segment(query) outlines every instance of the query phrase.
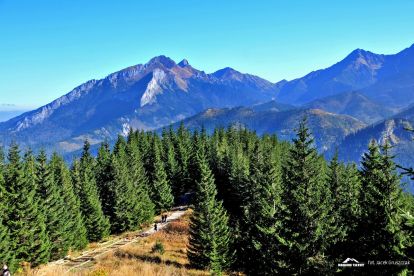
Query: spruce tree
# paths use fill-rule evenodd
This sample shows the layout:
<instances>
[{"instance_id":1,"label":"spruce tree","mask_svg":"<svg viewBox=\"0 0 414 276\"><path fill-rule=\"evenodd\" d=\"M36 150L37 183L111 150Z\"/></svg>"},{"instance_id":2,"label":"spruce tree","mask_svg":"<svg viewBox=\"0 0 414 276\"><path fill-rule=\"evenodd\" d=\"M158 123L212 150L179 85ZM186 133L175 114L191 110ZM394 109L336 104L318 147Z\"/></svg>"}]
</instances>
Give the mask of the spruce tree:
<instances>
[{"instance_id":1,"label":"spruce tree","mask_svg":"<svg viewBox=\"0 0 414 276\"><path fill-rule=\"evenodd\" d=\"M127 162L126 149L126 143L123 137L119 135L112 158L113 181L111 182L110 187L112 193L111 204L112 211L111 212L111 224L113 232L118 233L130 230L135 230L138 226L136 216L137 212L141 206L138 198L134 195L136 191L130 175L129 167Z\"/></svg>"},{"instance_id":2,"label":"spruce tree","mask_svg":"<svg viewBox=\"0 0 414 276\"><path fill-rule=\"evenodd\" d=\"M135 132L133 136L129 137L127 146L126 150L128 159L128 164L130 172L129 174L131 178L132 183L134 187L134 195L139 203L140 204L134 216L137 226L147 222L152 221L154 214L154 205L150 198L148 185L148 181L144 167L142 159L142 155L139 149L138 137Z\"/></svg>"},{"instance_id":3,"label":"spruce tree","mask_svg":"<svg viewBox=\"0 0 414 276\"><path fill-rule=\"evenodd\" d=\"M12 267L15 265L14 260L14 252L11 250L12 246L12 242L10 239L10 235L9 230L6 225L8 219L7 212L9 208L8 200L8 196L6 190L4 177L4 173L5 168L4 163L4 155L2 149L0 151L0 264L6 264Z\"/></svg>"},{"instance_id":4,"label":"spruce tree","mask_svg":"<svg viewBox=\"0 0 414 276\"><path fill-rule=\"evenodd\" d=\"M113 174L112 161L110 149L108 142L104 141L101 145L98 151L98 154L96 160L95 169L96 181L101 202L103 211L106 216L109 217L111 216L112 204L112 197L113 195L111 191L111 185L113 182L114 176Z\"/></svg>"},{"instance_id":5,"label":"spruce tree","mask_svg":"<svg viewBox=\"0 0 414 276\"><path fill-rule=\"evenodd\" d=\"M389 147L387 143L383 148L382 151L374 140L369 145L368 152L364 154L361 164L362 168L361 175L362 188L361 205L361 214L358 229L358 233L359 239L357 240L358 250L354 254L362 260L395 260L401 258L402 254L402 250L401 246L403 238L401 229L402 225L401 217L398 213L402 206L402 192L400 186L400 179L396 171L396 166L389 153ZM378 271L388 271L388 273L395 273L400 268L393 266L378 268Z\"/></svg>"},{"instance_id":6,"label":"spruce tree","mask_svg":"<svg viewBox=\"0 0 414 276\"><path fill-rule=\"evenodd\" d=\"M297 136L293 141L293 145L289 152L288 158L283 167L284 183L282 199L282 203L286 208L283 213L282 221L283 225L279 242L285 247L283 256L286 267L286 273L314 273L323 271L327 266L327 261L325 255L329 233L329 211L332 207L330 200L330 193L325 181L325 177L321 172L322 169L321 162L314 147L314 141L306 125L306 117L300 123L297 132Z\"/></svg>"},{"instance_id":7,"label":"spruce tree","mask_svg":"<svg viewBox=\"0 0 414 276\"><path fill-rule=\"evenodd\" d=\"M160 147L158 143L154 141L154 148L153 146L154 156L154 167L151 186L150 188L152 201L155 205L156 211L161 212L168 210L173 206L174 200L171 189L170 184L168 181L167 175L165 171L164 164L161 157Z\"/></svg>"},{"instance_id":8,"label":"spruce tree","mask_svg":"<svg viewBox=\"0 0 414 276\"><path fill-rule=\"evenodd\" d=\"M84 225L80 208L80 204L79 200L75 194L71 179L69 170L61 157L54 153L51 158L50 165L56 185L60 188L63 202L65 203L62 216L65 222L64 235L69 244L69 249L79 250L84 248L87 244L88 240L87 241L86 229Z\"/></svg>"},{"instance_id":9,"label":"spruce tree","mask_svg":"<svg viewBox=\"0 0 414 276\"><path fill-rule=\"evenodd\" d=\"M190 227L190 235L189 240L188 255L191 265L198 268L212 270L215 274L219 274L230 266L231 254L229 253L230 235L230 230L228 226L228 217L222 205L221 201L217 200L217 193L213 177L206 159L204 155L200 153L199 162L201 176L197 184L197 198L193 214L191 218Z\"/></svg>"},{"instance_id":10,"label":"spruce tree","mask_svg":"<svg viewBox=\"0 0 414 276\"><path fill-rule=\"evenodd\" d=\"M246 242L250 241L250 245L247 243L247 252L251 258L245 268L249 274L266 275L273 275L283 272L284 263L282 259L283 252L280 243L280 232L282 227L280 214L285 209L281 199L282 193L282 186L281 182L282 178L281 169L281 165L274 149L267 146L267 141L263 140L256 145L250 164L250 180L249 187L250 196L246 210L246 219L249 224L249 231Z\"/></svg>"},{"instance_id":11,"label":"spruce tree","mask_svg":"<svg viewBox=\"0 0 414 276\"><path fill-rule=\"evenodd\" d=\"M94 161L89 152L90 146L89 142L85 140L82 156L80 162L74 162L72 170L72 175L77 194L80 200L81 206L81 211L84 219L84 223L87 230L87 236L89 241L98 241L109 235L110 224L108 218L104 215L100 201L93 171Z\"/></svg>"},{"instance_id":12,"label":"spruce tree","mask_svg":"<svg viewBox=\"0 0 414 276\"><path fill-rule=\"evenodd\" d=\"M192 190L194 182L191 178L190 172L189 168L191 159L191 154L192 146L189 132L184 126L182 122L177 130L177 133L174 137L174 146L176 153L176 158L178 166L178 178L180 181L177 192L175 193L182 195L187 192Z\"/></svg>"},{"instance_id":13,"label":"spruce tree","mask_svg":"<svg viewBox=\"0 0 414 276\"><path fill-rule=\"evenodd\" d=\"M65 216L67 205L63 200L63 196L60 188L55 181L52 171L47 162L47 158L46 153L42 150L39 154L36 161L37 196L39 197L40 201L39 209L42 211L45 218L46 228L51 244L51 259L58 259L66 255L70 247L70 238L67 234L66 230L66 226L68 222Z\"/></svg>"},{"instance_id":14,"label":"spruce tree","mask_svg":"<svg viewBox=\"0 0 414 276\"><path fill-rule=\"evenodd\" d=\"M231 202L233 197L232 193L233 193L229 178L230 178L231 167L230 152L230 147L227 135L229 134L222 129L218 129L213 135L209 150L210 156L210 162L212 170L216 183L218 194L219 199L223 200L223 206L228 210L232 210Z\"/></svg>"},{"instance_id":15,"label":"spruce tree","mask_svg":"<svg viewBox=\"0 0 414 276\"><path fill-rule=\"evenodd\" d=\"M355 164L346 165L339 163L337 154L336 152L329 165L327 180L331 191L333 208L331 209L330 216L333 218L331 227L329 243L330 243L328 252L333 264L343 261L350 252L344 252L343 248L347 248L350 250L359 250L355 248L351 248L354 246L353 240L355 240L355 232L360 213L359 199L361 184L359 178L359 173Z\"/></svg>"},{"instance_id":16,"label":"spruce tree","mask_svg":"<svg viewBox=\"0 0 414 276\"><path fill-rule=\"evenodd\" d=\"M249 157L244 153L242 148L239 143L230 149L229 158L230 165L229 166L229 182L228 184L231 195L227 201L229 215L232 222L232 224L240 220L244 213L244 209L246 201L244 200L248 197L248 193L249 173L250 175L249 166Z\"/></svg>"},{"instance_id":17,"label":"spruce tree","mask_svg":"<svg viewBox=\"0 0 414 276\"><path fill-rule=\"evenodd\" d=\"M7 225L10 230L10 237L12 241L12 248L17 263L27 262L34 266L45 263L50 260L50 253L51 245L46 230L45 218L39 206L40 199L36 196L37 185L36 180L36 169L35 160L31 152L26 152L23 163L21 162L19 149L17 145L12 145L9 151L8 158L8 162L5 175L6 188L9 196L9 202L14 202L9 207Z\"/></svg>"},{"instance_id":18,"label":"spruce tree","mask_svg":"<svg viewBox=\"0 0 414 276\"><path fill-rule=\"evenodd\" d=\"M164 164L165 164L165 169L171 188L176 203L182 195L180 189L179 168L178 163L176 159L176 154L172 138L173 137L170 133L172 130L170 132L166 132L164 129L163 134L162 145L163 143L162 149L164 154L162 155Z\"/></svg>"}]
</instances>

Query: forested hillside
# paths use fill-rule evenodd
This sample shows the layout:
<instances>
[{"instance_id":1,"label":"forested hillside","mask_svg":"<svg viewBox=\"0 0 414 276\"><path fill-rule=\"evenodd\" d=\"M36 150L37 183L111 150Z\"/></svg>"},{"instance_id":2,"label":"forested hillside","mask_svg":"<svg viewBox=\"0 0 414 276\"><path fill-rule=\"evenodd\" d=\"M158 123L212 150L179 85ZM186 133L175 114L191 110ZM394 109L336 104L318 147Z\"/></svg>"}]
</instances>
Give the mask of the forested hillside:
<instances>
[{"instance_id":1,"label":"forested hillside","mask_svg":"<svg viewBox=\"0 0 414 276\"><path fill-rule=\"evenodd\" d=\"M182 126L176 130L164 129L161 135L151 132L130 131L126 138L120 135L112 150L106 142L102 144L96 157L91 156L89 142L85 142L81 158L68 165L56 153L48 159L44 151L35 156L29 151L22 153L17 145L12 145L0 164L0 261L8 264L15 272L25 261L35 266L66 256L69 251L84 248L88 242L98 241L109 235L137 229L152 220L153 216L189 199L194 210L191 220L189 243L187 253L192 267L210 270L217 274L227 271L243 272L249 275L297 274L326 275L352 270L357 272L364 271L392 274L413 269L414 223L414 200L412 195L404 193L400 187L400 180L388 146L381 147L374 143L370 144L359 169L355 164L343 164L335 157L330 161L317 154L311 134L304 119L297 129L297 134L292 143L278 141L276 136L260 135L245 129L217 129L209 136L205 130L191 132ZM411 262L411 267L407 265L372 266L368 264L369 260L389 260ZM366 266L353 268L338 267L347 258L354 258Z\"/></svg>"}]
</instances>

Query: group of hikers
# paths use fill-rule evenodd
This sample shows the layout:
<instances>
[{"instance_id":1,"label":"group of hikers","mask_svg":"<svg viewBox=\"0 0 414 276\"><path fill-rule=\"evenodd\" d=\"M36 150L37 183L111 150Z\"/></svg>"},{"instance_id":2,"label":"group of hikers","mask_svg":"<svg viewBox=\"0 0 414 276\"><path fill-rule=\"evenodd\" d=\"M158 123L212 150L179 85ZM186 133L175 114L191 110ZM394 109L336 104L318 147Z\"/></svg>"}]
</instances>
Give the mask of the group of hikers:
<instances>
[{"instance_id":1,"label":"group of hikers","mask_svg":"<svg viewBox=\"0 0 414 276\"><path fill-rule=\"evenodd\" d=\"M7 265L4 265L2 270L0 272L0 276L11 276L11 274L9 270ZM167 219L168 215L166 214L162 214L161 217L161 223L166 223L167 221ZM158 225L156 222L154 225L154 230L157 231L158 229Z\"/></svg>"},{"instance_id":2,"label":"group of hikers","mask_svg":"<svg viewBox=\"0 0 414 276\"><path fill-rule=\"evenodd\" d=\"M167 219L168 215L166 214L162 214L161 217L161 223L166 223L167 221ZM154 225L154 231L157 231L158 229L158 225L156 222Z\"/></svg>"}]
</instances>

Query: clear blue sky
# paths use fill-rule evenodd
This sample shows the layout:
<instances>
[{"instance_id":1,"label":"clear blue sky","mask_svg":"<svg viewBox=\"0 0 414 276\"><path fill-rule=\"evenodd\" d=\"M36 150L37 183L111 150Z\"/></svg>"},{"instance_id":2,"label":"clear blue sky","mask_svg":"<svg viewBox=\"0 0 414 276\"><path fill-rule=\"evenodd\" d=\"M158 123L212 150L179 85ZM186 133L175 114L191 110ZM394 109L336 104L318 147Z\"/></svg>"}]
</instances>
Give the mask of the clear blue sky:
<instances>
[{"instance_id":1,"label":"clear blue sky","mask_svg":"<svg viewBox=\"0 0 414 276\"><path fill-rule=\"evenodd\" d=\"M218 1L186 0L123 1L89 0L0 0L0 103L36 106L44 104L68 92L76 86L92 78L101 78L110 73L131 65L147 62L151 57L162 54L169 56L178 62L185 57L195 67L210 73L227 65L241 71L258 75L272 81L299 77L313 70L326 67L340 60L357 47L380 53L395 53L414 43L414 0L338 1L303 1L285 0L261 1L223 0Z\"/></svg>"}]
</instances>

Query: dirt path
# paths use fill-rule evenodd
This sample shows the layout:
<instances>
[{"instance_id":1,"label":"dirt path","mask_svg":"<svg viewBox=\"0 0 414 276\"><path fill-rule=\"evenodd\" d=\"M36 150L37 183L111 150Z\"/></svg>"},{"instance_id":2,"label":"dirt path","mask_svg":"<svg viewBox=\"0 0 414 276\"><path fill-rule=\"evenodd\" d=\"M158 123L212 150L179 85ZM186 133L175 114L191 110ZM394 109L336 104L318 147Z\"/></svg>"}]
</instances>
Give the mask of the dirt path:
<instances>
[{"instance_id":1,"label":"dirt path","mask_svg":"<svg viewBox=\"0 0 414 276\"><path fill-rule=\"evenodd\" d=\"M121 238L112 240L99 244L99 247L95 249L83 252L81 256L71 259L69 258L61 259L49 264L60 266L67 268L67 273L75 269L85 266L85 265L95 261L98 258L110 252L118 249L122 247L135 242L144 237L150 236L156 232L152 226L150 229L142 231L131 237ZM167 222L163 223L158 223L158 231L162 229L171 222L176 220L183 216L188 207L182 206L173 209L171 214L167 217Z\"/></svg>"}]
</instances>

